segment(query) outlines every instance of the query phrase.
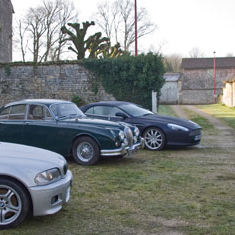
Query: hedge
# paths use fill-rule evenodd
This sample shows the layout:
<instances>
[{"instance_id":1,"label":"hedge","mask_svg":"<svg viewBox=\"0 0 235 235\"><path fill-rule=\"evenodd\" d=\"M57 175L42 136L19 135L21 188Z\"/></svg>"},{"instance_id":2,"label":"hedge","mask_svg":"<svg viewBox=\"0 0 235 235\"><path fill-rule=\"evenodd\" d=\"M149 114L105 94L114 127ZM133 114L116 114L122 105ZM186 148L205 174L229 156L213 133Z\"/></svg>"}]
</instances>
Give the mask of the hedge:
<instances>
[{"instance_id":1,"label":"hedge","mask_svg":"<svg viewBox=\"0 0 235 235\"><path fill-rule=\"evenodd\" d=\"M158 92L158 100L160 96L160 91L165 81L163 78L164 71L163 58L157 54L149 53L146 55L142 54L137 56L122 56L115 58L93 59L87 59L83 60L84 67L94 73L97 81L92 81L97 83L101 81L103 86L106 91L114 96L118 100L127 101L135 103L141 105L146 108L151 109L151 98L152 90Z\"/></svg>"}]
</instances>

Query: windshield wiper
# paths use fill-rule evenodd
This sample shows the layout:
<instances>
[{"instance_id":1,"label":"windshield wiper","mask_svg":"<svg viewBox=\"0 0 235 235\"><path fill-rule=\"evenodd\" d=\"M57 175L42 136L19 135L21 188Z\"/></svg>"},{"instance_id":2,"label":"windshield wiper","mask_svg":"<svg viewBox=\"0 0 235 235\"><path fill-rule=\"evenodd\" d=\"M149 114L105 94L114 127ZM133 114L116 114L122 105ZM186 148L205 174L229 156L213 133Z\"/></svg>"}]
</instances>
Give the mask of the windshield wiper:
<instances>
[{"instance_id":1,"label":"windshield wiper","mask_svg":"<svg viewBox=\"0 0 235 235\"><path fill-rule=\"evenodd\" d=\"M75 117L80 118L82 117L82 115L76 114L70 114L68 115L58 116L58 119L62 120L64 119L68 119L77 118Z\"/></svg>"},{"instance_id":2,"label":"windshield wiper","mask_svg":"<svg viewBox=\"0 0 235 235\"><path fill-rule=\"evenodd\" d=\"M79 115L77 114L70 114L69 116L70 118L79 117Z\"/></svg>"},{"instance_id":3,"label":"windshield wiper","mask_svg":"<svg viewBox=\"0 0 235 235\"><path fill-rule=\"evenodd\" d=\"M57 116L57 118L61 120L64 119L71 117L67 115L63 115L65 116Z\"/></svg>"}]
</instances>

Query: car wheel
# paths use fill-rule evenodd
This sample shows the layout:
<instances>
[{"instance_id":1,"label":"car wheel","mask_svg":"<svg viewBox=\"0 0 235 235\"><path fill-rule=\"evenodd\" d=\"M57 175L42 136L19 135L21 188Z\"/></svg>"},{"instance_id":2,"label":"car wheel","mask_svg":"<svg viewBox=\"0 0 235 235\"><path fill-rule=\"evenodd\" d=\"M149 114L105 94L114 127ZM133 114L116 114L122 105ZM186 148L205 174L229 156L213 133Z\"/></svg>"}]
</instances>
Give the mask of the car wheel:
<instances>
[{"instance_id":1,"label":"car wheel","mask_svg":"<svg viewBox=\"0 0 235 235\"><path fill-rule=\"evenodd\" d=\"M149 128L145 131L143 136L144 138L145 143L145 147L150 150L160 150L165 147L166 139L164 134L160 129L153 127L151 128Z\"/></svg>"},{"instance_id":2,"label":"car wheel","mask_svg":"<svg viewBox=\"0 0 235 235\"><path fill-rule=\"evenodd\" d=\"M25 219L29 212L30 206L30 200L27 193L24 188L17 183L12 180L6 179L0 179L0 229L6 229L15 227Z\"/></svg>"},{"instance_id":3,"label":"car wheel","mask_svg":"<svg viewBox=\"0 0 235 235\"><path fill-rule=\"evenodd\" d=\"M73 147L73 157L76 162L77 163L83 165L93 165L99 161L100 157L100 152L99 148L97 144L92 138L88 137L80 137L74 142Z\"/></svg>"}]
</instances>

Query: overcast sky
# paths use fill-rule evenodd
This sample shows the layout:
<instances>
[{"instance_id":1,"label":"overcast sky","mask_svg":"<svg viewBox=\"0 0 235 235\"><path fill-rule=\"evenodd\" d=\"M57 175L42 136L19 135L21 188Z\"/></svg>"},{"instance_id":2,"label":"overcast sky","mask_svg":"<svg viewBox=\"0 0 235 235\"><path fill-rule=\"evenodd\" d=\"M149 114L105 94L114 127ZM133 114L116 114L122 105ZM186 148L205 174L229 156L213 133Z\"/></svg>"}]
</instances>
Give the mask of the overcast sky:
<instances>
[{"instance_id":1,"label":"overcast sky","mask_svg":"<svg viewBox=\"0 0 235 235\"><path fill-rule=\"evenodd\" d=\"M139 51L147 52L151 49L157 51L161 45L162 47L161 52L165 55L175 54L180 54L184 57L189 57L189 52L194 48L198 48L208 57L213 57L213 52L216 51L216 56L221 57L227 56L228 53L235 56L235 16L234 12L235 8L235 0L137 0L137 7L142 7L146 8L149 14L149 18L158 26L154 33L139 40ZM80 23L87 20L93 20L92 15L97 11L97 4L102 0L73 0L75 6L79 14ZM36 6L43 0L11 0L15 11L14 18L20 18L29 7Z\"/></svg>"}]
</instances>

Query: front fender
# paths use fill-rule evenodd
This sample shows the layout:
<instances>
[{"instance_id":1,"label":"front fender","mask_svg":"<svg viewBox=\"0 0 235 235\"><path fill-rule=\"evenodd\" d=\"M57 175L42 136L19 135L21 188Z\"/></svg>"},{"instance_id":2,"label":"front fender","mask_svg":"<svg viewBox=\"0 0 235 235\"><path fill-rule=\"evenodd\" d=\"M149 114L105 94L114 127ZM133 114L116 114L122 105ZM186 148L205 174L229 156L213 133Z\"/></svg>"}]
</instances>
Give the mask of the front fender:
<instances>
[{"instance_id":1,"label":"front fender","mask_svg":"<svg viewBox=\"0 0 235 235\"><path fill-rule=\"evenodd\" d=\"M95 140L98 145L100 150L105 149L114 149L116 148L115 143L116 138L109 129L100 128L92 127L92 129L91 131L91 127L83 127L83 131L77 134L76 135L73 139L71 143L71 147L76 139L82 136L88 136L93 139Z\"/></svg>"}]
</instances>

